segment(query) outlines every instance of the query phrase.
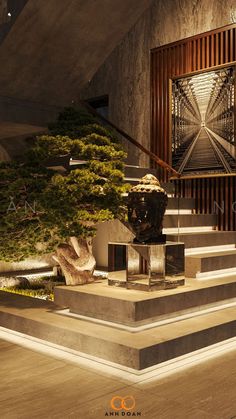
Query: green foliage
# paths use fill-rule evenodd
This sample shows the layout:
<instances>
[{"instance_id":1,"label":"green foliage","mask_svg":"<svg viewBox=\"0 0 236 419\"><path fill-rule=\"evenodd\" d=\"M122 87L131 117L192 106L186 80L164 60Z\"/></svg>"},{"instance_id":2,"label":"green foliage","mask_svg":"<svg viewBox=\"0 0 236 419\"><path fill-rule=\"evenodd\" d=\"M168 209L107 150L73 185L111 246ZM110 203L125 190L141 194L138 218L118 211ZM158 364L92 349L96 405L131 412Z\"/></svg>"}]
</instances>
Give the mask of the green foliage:
<instances>
[{"instance_id":1,"label":"green foliage","mask_svg":"<svg viewBox=\"0 0 236 419\"><path fill-rule=\"evenodd\" d=\"M0 248L0 259L7 261L18 261L30 256L54 252L59 244L68 240L70 236L83 237L90 236L95 234L97 222L123 217L125 210L123 203L122 194L128 187L123 182L123 161L126 155L112 132L100 125L94 118L83 111L67 107L59 116L57 123L51 125L51 133L37 138L32 148L26 156L24 164L13 162L0 164L0 233L1 237ZM68 153L75 159L87 160L87 164L83 168L70 171L62 174L46 169L46 161L50 158L54 158Z\"/></svg>"},{"instance_id":2,"label":"green foliage","mask_svg":"<svg viewBox=\"0 0 236 419\"><path fill-rule=\"evenodd\" d=\"M10 287L3 287L5 288L0 288L1 291L17 294L31 297L36 298L51 300L53 301L54 299L54 295L53 293L49 293L43 288L35 290L36 289L22 289Z\"/></svg>"},{"instance_id":3,"label":"green foliage","mask_svg":"<svg viewBox=\"0 0 236 419\"><path fill-rule=\"evenodd\" d=\"M85 137L91 134L97 134L111 140L114 144L118 142L116 135L111 129L104 126L100 125L98 120L92 116L82 109L78 109L70 107L66 107L64 111L60 113L57 122L49 125L50 132L55 136L59 135L62 136L69 136L71 139Z\"/></svg>"},{"instance_id":4,"label":"green foliage","mask_svg":"<svg viewBox=\"0 0 236 419\"><path fill-rule=\"evenodd\" d=\"M4 287L0 289L2 291L28 296L35 298L43 298L49 300L54 300L54 287L66 284L65 283L65 278L60 276L45 276L37 279L31 279L29 284L22 284L10 287Z\"/></svg>"},{"instance_id":5,"label":"green foliage","mask_svg":"<svg viewBox=\"0 0 236 419\"><path fill-rule=\"evenodd\" d=\"M104 161L111 161L109 160L119 161L125 157L125 153L124 152L119 144L112 144L112 141L106 137L93 133L85 137L72 139L67 136L61 136L59 135L55 136L45 135L37 138L35 146L29 155L31 160L37 161L51 157L55 157L59 155L65 155L70 154L75 159L84 159L88 160L93 159L98 159Z\"/></svg>"}]
</instances>

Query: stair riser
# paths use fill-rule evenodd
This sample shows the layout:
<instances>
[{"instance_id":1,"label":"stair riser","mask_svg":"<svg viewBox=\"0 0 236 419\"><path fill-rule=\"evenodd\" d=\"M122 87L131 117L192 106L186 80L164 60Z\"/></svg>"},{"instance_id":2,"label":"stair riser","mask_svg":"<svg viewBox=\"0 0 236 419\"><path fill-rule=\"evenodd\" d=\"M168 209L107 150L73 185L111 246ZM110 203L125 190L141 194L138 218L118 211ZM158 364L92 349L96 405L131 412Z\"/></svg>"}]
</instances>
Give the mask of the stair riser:
<instances>
[{"instance_id":1,"label":"stair riser","mask_svg":"<svg viewBox=\"0 0 236 419\"><path fill-rule=\"evenodd\" d=\"M184 227L189 227L208 226L216 226L217 224L217 219L215 215L203 215L199 214L201 215L167 215L164 216L163 225L164 228ZM178 225L178 221L179 219L179 223Z\"/></svg>"},{"instance_id":2,"label":"stair riser","mask_svg":"<svg viewBox=\"0 0 236 419\"><path fill-rule=\"evenodd\" d=\"M98 336L97 337L84 334L79 331L76 333L72 331L52 325L35 321L31 319L27 319L22 316L19 316L7 313L0 313L0 318L1 326L22 333L74 350L81 352L87 355L97 357L103 360L112 362L138 370L140 369L139 350L123 345L116 344L115 342L111 342Z\"/></svg>"},{"instance_id":3,"label":"stair riser","mask_svg":"<svg viewBox=\"0 0 236 419\"><path fill-rule=\"evenodd\" d=\"M54 325L44 324L38 321L7 313L0 313L1 326L3 327L47 341L47 342L63 346L70 349L75 350L90 356L97 357L103 360L111 362L137 370L141 370L189 353L225 340L236 336L236 320L225 323L208 328L206 327L200 331L173 339L144 348L135 348L108 341L100 337L90 336L81 333L58 327Z\"/></svg>"},{"instance_id":4,"label":"stair riser","mask_svg":"<svg viewBox=\"0 0 236 419\"><path fill-rule=\"evenodd\" d=\"M213 232L215 233L197 234L197 233L190 235L168 235L167 238L168 240L176 242L179 241L184 243L185 244L185 248L194 248L212 246L219 246L236 244L236 232Z\"/></svg>"},{"instance_id":5,"label":"stair riser","mask_svg":"<svg viewBox=\"0 0 236 419\"><path fill-rule=\"evenodd\" d=\"M223 256L213 257L198 258L189 256L185 257L185 273L186 277L192 278L196 278L197 274L199 273L216 272L220 270L228 269L232 268L236 268L236 255L221 255Z\"/></svg>"},{"instance_id":6,"label":"stair riser","mask_svg":"<svg viewBox=\"0 0 236 419\"><path fill-rule=\"evenodd\" d=\"M195 208L195 200L193 199L180 198L179 200L176 198L169 198L168 201L167 209L187 209L194 210Z\"/></svg>"},{"instance_id":7,"label":"stair riser","mask_svg":"<svg viewBox=\"0 0 236 419\"><path fill-rule=\"evenodd\" d=\"M229 299L236 298L236 282L232 282L218 285L207 288L202 288L191 291L171 294L161 297L159 296L138 301L129 301L96 294L90 294L81 292L77 290L73 291L64 287L55 287L55 303L62 307L70 307L70 311L77 314L103 320L122 324L130 326L137 326L147 324L151 321L158 321L169 318L172 316L177 316L207 308L216 303Z\"/></svg>"},{"instance_id":8,"label":"stair riser","mask_svg":"<svg viewBox=\"0 0 236 419\"><path fill-rule=\"evenodd\" d=\"M177 339L170 340L154 346L146 348L140 353L140 370L178 357L195 351L217 343L228 339L236 336L236 320L231 322L222 324L208 329L202 330L196 333L191 333L188 335L181 337Z\"/></svg>"}]
</instances>

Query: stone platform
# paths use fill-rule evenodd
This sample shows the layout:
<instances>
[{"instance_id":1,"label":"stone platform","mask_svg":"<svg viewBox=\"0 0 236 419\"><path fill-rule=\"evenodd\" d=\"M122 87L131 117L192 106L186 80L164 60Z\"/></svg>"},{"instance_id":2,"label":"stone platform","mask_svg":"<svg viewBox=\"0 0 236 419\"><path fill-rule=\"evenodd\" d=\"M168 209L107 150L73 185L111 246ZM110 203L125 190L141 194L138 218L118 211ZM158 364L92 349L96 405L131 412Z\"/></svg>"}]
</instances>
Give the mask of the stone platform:
<instances>
[{"instance_id":1,"label":"stone platform","mask_svg":"<svg viewBox=\"0 0 236 419\"><path fill-rule=\"evenodd\" d=\"M86 357L91 357L105 363L111 363L116 366L129 368L135 373L180 356L236 336L236 278L233 276L226 279L202 281L186 281L185 285L179 288L151 293L119 288L109 287L105 281L83 286L71 287L57 287L55 294L55 303L43 301L4 292L0 292L0 326L78 351ZM75 315L64 309L68 307L79 314Z\"/></svg>"},{"instance_id":2,"label":"stone platform","mask_svg":"<svg viewBox=\"0 0 236 419\"><path fill-rule=\"evenodd\" d=\"M234 275L231 279L224 280L220 279L204 281L186 280L186 284L179 288L149 292L132 290L113 286L113 287L108 286L106 280L83 286L60 286L55 289L55 303L61 307L69 308L70 312L89 317L122 324L130 326L136 326L149 323L153 321L161 320L178 315L201 310L222 302L222 300L227 300L236 297L236 283ZM119 279L119 272L113 274ZM120 272L120 277L122 277L122 272Z\"/></svg>"}]
</instances>

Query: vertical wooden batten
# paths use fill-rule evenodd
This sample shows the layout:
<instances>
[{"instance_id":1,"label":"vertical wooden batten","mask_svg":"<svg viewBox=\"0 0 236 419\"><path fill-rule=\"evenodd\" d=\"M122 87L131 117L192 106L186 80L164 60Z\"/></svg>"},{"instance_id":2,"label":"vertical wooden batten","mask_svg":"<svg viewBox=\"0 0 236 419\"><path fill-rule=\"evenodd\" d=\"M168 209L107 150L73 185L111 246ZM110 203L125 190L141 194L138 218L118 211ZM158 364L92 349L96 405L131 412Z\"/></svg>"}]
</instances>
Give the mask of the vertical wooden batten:
<instances>
[{"instance_id":1,"label":"vertical wooden batten","mask_svg":"<svg viewBox=\"0 0 236 419\"><path fill-rule=\"evenodd\" d=\"M171 79L199 71L207 71L220 65L235 64L236 58L236 24L233 24L220 28L166 45L151 50L151 151L167 162L171 165L171 94L170 83ZM236 198L236 175L228 176L205 176L205 178L187 179L182 179L178 181L178 193L184 197L192 197L196 199L196 209L198 213L212 213L216 208L216 203L221 208L224 202L224 212L218 210L218 229L236 230L236 204L234 205ZM160 168L159 175L162 181L168 181L168 174ZM236 96L235 98L235 110L236 108Z\"/></svg>"}]
</instances>

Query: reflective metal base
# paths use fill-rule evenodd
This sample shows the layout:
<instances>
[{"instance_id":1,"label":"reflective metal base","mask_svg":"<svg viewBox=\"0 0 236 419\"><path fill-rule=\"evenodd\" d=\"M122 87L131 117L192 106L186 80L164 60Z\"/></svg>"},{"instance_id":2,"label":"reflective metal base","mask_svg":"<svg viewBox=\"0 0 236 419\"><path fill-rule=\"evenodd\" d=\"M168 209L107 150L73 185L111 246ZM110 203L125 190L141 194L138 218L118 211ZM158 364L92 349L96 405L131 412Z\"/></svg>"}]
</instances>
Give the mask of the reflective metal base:
<instances>
[{"instance_id":1,"label":"reflective metal base","mask_svg":"<svg viewBox=\"0 0 236 419\"><path fill-rule=\"evenodd\" d=\"M146 291L169 289L174 288L185 283L184 274L184 244L180 243L168 242L164 244L117 243L109 243L109 249L108 284L118 286L124 287L128 289L136 289Z\"/></svg>"},{"instance_id":2,"label":"reflective metal base","mask_svg":"<svg viewBox=\"0 0 236 419\"><path fill-rule=\"evenodd\" d=\"M131 281L128 282L117 279L113 279L109 278L108 281L108 285L112 286L121 287L128 289L131 289L143 291L153 291L171 289L175 288L179 286L185 285L185 280L184 275L182 278L174 279L175 280L166 278L165 280L160 280L158 281L150 287L146 282L142 282L141 280Z\"/></svg>"}]
</instances>

